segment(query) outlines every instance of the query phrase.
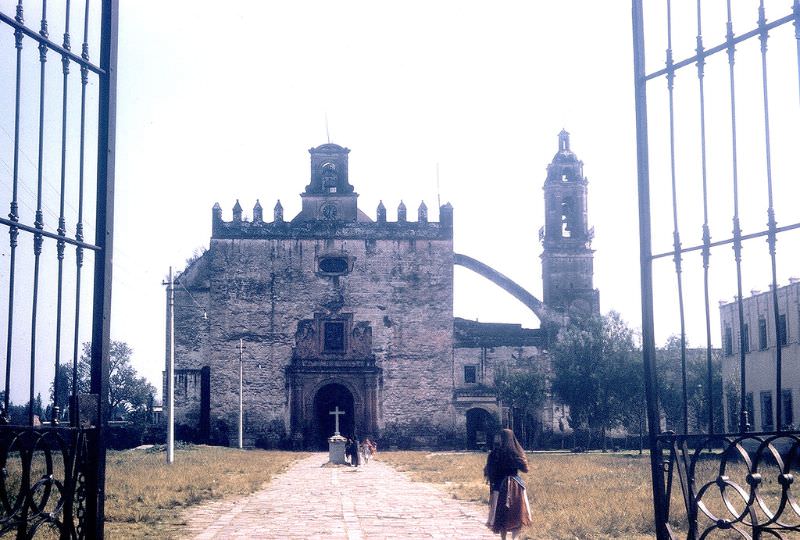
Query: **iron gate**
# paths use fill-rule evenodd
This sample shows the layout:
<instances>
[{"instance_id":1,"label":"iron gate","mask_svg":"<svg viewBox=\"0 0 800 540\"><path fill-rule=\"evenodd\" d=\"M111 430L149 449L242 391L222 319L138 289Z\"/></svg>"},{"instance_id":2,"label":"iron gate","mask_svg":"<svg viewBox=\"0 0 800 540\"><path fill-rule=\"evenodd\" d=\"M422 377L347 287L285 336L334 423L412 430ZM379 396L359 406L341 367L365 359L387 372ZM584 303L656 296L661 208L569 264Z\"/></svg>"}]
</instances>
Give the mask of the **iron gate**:
<instances>
[{"instance_id":1,"label":"iron gate","mask_svg":"<svg viewBox=\"0 0 800 540\"><path fill-rule=\"evenodd\" d=\"M75 0L27 2L11 0L0 4L0 189L1 204L10 204L8 218L0 218L11 239L0 260L0 280L4 305L0 334L5 350L3 399L0 419L0 534L14 533L19 538L56 534L61 538L103 538L105 445L113 220L116 61L118 8L116 0ZM89 391L79 391L78 358L81 340L91 341Z\"/></svg>"},{"instance_id":2,"label":"iron gate","mask_svg":"<svg viewBox=\"0 0 800 540\"><path fill-rule=\"evenodd\" d=\"M797 270L799 205L786 203L787 186L798 181L797 152L800 148L800 87L800 0L772 3L757 1L678 2L633 0L632 4L639 202L643 348L655 523L658 538L788 538L800 535L800 506L794 480L800 465L800 432L795 429L792 396L799 392L800 311L789 300L790 289L779 287L778 275ZM681 425L671 431L662 428L655 331L679 329L683 400ZM719 311L732 315L720 323L724 364L733 375L722 383L730 400L724 406L733 422L715 417L715 397L712 379L712 312L710 297L727 289L736 298ZM699 327L705 340L707 379L701 398L707 403L707 415L690 430L690 390L687 386L687 335ZM760 431L751 430L754 381L766 377L770 388L760 392ZM745 283L757 281L762 274L772 289L763 295L753 290L753 299L742 296ZM644 54L654 48L666 52L665 63L651 67ZM668 271L672 287L667 296L663 286ZM792 368L792 377L784 379L783 368ZM752 330L756 317L759 339ZM656 200L672 204L651 205Z\"/></svg>"}]
</instances>

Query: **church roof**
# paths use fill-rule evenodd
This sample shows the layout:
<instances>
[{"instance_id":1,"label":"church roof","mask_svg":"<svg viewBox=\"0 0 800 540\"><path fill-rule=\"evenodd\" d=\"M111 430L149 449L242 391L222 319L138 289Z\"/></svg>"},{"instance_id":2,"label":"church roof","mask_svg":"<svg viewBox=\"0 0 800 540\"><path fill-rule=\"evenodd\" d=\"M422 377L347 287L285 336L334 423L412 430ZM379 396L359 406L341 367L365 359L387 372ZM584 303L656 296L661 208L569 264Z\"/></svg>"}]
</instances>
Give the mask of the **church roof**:
<instances>
[{"instance_id":1,"label":"church roof","mask_svg":"<svg viewBox=\"0 0 800 540\"><path fill-rule=\"evenodd\" d=\"M545 333L540 329L534 329L522 328L520 324L500 323L483 323L454 317L454 347L459 348L484 347L511 346L543 346L545 341Z\"/></svg>"}]
</instances>

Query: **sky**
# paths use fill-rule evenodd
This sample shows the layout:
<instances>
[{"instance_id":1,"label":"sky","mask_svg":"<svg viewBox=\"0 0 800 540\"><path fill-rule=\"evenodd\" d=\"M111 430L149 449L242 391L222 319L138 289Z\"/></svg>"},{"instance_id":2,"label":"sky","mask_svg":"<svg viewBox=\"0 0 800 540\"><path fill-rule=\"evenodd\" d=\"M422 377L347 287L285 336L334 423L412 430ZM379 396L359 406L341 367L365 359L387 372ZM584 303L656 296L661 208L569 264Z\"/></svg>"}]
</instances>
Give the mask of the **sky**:
<instances>
[{"instance_id":1,"label":"sky","mask_svg":"<svg viewBox=\"0 0 800 540\"><path fill-rule=\"evenodd\" d=\"M179 272L191 255L209 246L212 206L218 201L228 221L237 198L249 217L257 199L268 217L279 199L288 219L300 210L300 193L309 180L309 149L329 141L350 148L350 182L359 194L359 208L373 218L380 200L392 221L402 200L411 215L423 199L429 207L431 220L438 220L437 201L454 206L454 249L490 265L541 298L542 284L538 229L543 225L545 169L558 149L557 133L566 128L589 181L589 222L595 229L594 285L600 290L601 311L617 310L633 328L641 327L636 161L630 7L629 2L431 1L384 2L366 1L120 1L112 338L132 345L134 367L160 389L164 364L165 292L162 283L170 267ZM797 197L798 83L793 29L789 26L770 37L771 160L779 223L798 223ZM736 67L751 74L740 77L738 118L744 231L762 230L766 221L764 128L757 44L740 48ZM727 62L723 56L708 62L708 155L712 234L717 240L731 235L730 105L727 87ZM685 245L699 244L701 207L696 70L690 66L676 79L676 153L682 237ZM672 237L666 83L655 80L649 90L651 153L655 251L669 251ZM500 288L465 269L456 266L454 316L537 328L537 318ZM13 126L13 37L0 36L0 175L1 208L7 208ZM674 267L669 257L656 264L657 343L677 332ZM700 257L687 256L685 274L689 342L704 345ZM719 346L717 300L731 301L737 289L730 248L722 247L712 257L720 276L712 281L712 336ZM665 45L663 2L647 2L648 70L663 67ZM673 45L678 56L695 48L694 9L675 2ZM23 170L32 187L22 193L30 210L35 204L35 128L24 131ZM788 234L779 262L779 283L798 275L795 235ZM745 267L743 290L768 288L770 271L761 258ZM718 11L705 14L707 44L719 44L726 29ZM737 30L751 30L757 17L755 3L736 1ZM46 190L57 193L58 160L50 155ZM768 19L789 13L789 2L767 2ZM28 76L30 99L25 106L36 107L36 61ZM6 273L9 247L0 244L0 269ZM13 14L14 1L0 0L0 11ZM49 115L48 127L58 134L58 115ZM0 314L0 337L5 344L5 315ZM27 374L14 370L14 378L27 384ZM49 83L58 96L58 75ZM751 253L766 251L760 240ZM57 197L50 209L58 214Z\"/></svg>"}]
</instances>

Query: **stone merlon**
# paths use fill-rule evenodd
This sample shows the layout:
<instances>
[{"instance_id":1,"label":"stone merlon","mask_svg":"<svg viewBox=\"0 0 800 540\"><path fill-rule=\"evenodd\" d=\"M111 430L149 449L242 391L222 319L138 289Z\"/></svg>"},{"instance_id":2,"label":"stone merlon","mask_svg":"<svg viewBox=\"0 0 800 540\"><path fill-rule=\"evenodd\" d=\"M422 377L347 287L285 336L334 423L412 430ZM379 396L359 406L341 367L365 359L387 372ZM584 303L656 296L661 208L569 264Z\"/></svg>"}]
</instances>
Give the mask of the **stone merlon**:
<instances>
[{"instance_id":1,"label":"stone merlon","mask_svg":"<svg viewBox=\"0 0 800 540\"><path fill-rule=\"evenodd\" d=\"M367 218L357 221L315 220L286 222L283 218L283 209L279 201L275 206L273 223L263 221L260 204L255 207L253 221L242 220L241 206L237 199L232 221L223 221L222 210L218 202L212 209L212 237L220 239L258 238L319 239L327 238L358 239L453 239L453 209L449 202L441 206L439 212L440 222L428 221L427 208L423 201L419 208L418 222L407 221L405 204L401 202L398 208L398 221L390 222L386 220L386 209L381 201L377 209L377 221L373 222Z\"/></svg>"}]
</instances>

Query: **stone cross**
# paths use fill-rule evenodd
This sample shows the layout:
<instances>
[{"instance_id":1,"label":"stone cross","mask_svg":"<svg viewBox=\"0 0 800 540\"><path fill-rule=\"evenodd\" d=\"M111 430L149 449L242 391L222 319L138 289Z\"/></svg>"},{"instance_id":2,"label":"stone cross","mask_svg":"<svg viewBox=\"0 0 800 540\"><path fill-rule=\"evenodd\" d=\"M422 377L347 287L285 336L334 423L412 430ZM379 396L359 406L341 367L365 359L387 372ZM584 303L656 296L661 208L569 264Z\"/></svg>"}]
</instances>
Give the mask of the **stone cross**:
<instances>
[{"instance_id":1,"label":"stone cross","mask_svg":"<svg viewBox=\"0 0 800 540\"><path fill-rule=\"evenodd\" d=\"M329 412L330 415L334 415L335 419L335 435L340 435L339 430L339 416L345 414L345 411L341 411L338 409L338 405L337 405L334 410Z\"/></svg>"}]
</instances>

